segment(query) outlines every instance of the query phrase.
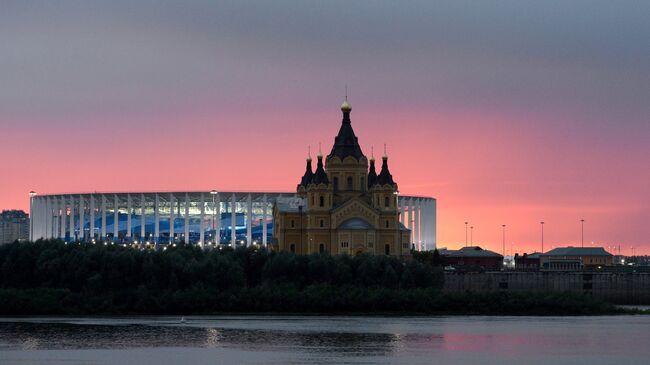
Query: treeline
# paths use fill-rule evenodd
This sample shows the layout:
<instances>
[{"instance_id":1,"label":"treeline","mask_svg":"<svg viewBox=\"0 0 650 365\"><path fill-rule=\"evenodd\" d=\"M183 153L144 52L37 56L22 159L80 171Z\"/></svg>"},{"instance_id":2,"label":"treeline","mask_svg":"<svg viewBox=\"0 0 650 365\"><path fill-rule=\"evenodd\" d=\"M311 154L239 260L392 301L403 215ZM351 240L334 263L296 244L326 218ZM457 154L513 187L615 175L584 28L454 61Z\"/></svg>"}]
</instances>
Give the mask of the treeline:
<instances>
[{"instance_id":1,"label":"treeline","mask_svg":"<svg viewBox=\"0 0 650 365\"><path fill-rule=\"evenodd\" d=\"M413 259L405 261L385 256L367 256L296 255L284 252L276 253L250 248L202 250L193 246L171 247L163 251L142 250L116 245L68 244L58 241L40 241L33 243L17 243L0 246L0 314L187 314L239 312L316 313L436 313L517 314L577 314L604 313L613 309L609 306L580 295L466 294L445 294L441 293L444 277L437 254L414 254Z\"/></svg>"}]
</instances>

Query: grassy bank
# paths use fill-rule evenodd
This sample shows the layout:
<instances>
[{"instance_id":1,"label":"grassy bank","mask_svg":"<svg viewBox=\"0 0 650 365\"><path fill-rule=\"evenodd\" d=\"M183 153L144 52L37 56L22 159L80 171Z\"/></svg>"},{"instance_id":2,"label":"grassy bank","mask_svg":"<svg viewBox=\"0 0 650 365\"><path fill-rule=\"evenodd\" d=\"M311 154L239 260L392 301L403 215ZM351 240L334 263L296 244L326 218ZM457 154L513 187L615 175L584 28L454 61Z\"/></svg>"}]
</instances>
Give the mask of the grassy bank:
<instances>
[{"instance_id":1,"label":"grassy bank","mask_svg":"<svg viewBox=\"0 0 650 365\"><path fill-rule=\"evenodd\" d=\"M623 311L585 295L565 293L471 293L451 294L441 292L444 278L437 255L417 255L407 262L384 256L362 256L298 255L243 248L205 251L192 247L176 247L163 251L141 250L113 245L70 244L54 241L35 242L0 246L0 315L76 314L187 314L232 313L310 313L319 314L352 313L439 314L584 315L614 313Z\"/></svg>"}]
</instances>

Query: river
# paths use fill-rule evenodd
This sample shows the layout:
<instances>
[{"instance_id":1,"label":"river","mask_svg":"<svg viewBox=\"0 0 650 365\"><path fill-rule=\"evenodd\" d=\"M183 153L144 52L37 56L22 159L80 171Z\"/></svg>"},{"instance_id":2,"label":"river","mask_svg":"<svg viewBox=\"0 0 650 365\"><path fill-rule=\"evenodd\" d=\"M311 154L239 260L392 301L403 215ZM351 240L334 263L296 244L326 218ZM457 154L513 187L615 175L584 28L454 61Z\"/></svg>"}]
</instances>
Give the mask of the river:
<instances>
[{"instance_id":1,"label":"river","mask_svg":"<svg viewBox=\"0 0 650 365\"><path fill-rule=\"evenodd\" d=\"M0 318L0 364L58 364L75 365L182 364L186 365L221 364L450 364L458 365L471 364L646 364L650 363L650 316L631 316L563 317L494 317L472 316L429 317L265 316L217 316L175 317L130 317L84 318L60 317Z\"/></svg>"}]
</instances>

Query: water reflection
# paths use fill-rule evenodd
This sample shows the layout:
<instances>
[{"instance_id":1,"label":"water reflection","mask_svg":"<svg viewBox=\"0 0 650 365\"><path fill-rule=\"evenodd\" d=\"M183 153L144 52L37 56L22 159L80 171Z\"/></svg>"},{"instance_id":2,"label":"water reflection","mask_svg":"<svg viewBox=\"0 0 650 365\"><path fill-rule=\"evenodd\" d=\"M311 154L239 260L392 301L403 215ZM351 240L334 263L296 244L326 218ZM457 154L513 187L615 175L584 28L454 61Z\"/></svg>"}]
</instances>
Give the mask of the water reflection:
<instances>
[{"instance_id":1,"label":"water reflection","mask_svg":"<svg viewBox=\"0 0 650 365\"><path fill-rule=\"evenodd\" d=\"M220 328L212 327L205 328L192 326L147 325L132 324L128 325L110 325L58 323L8 322L0 322L0 342L4 349L34 350L39 349L113 349L143 347L204 347L209 348L222 347L260 351L284 351L288 349L298 349L311 352L336 352L347 356L357 354L383 356L390 354L403 339L396 335L381 333L357 333L309 331L303 332L280 330ZM414 336L409 336L408 341L415 341Z\"/></svg>"},{"instance_id":2,"label":"water reflection","mask_svg":"<svg viewBox=\"0 0 650 365\"><path fill-rule=\"evenodd\" d=\"M151 363L163 365L189 362L196 365L220 363L259 364L363 364L368 363L413 364L523 364L546 365L550 363L595 364L646 364L650 354L646 332L650 325L650 316L576 317L444 317L440 318L386 317L301 317L225 316L221 317L194 317L181 324L178 319L154 317L113 318L0 318L0 364L94 364L121 365Z\"/></svg>"}]
</instances>

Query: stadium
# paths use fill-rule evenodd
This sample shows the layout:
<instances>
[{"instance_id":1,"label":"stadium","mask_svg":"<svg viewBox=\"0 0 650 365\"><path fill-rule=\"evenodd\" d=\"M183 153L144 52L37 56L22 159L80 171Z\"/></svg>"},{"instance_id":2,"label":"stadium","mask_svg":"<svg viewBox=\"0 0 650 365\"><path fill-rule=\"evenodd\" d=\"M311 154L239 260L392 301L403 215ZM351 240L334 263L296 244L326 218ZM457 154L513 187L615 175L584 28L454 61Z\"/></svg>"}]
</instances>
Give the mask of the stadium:
<instances>
[{"instance_id":1,"label":"stadium","mask_svg":"<svg viewBox=\"0 0 650 365\"><path fill-rule=\"evenodd\" d=\"M81 241L120 244L165 245L183 242L201 246L226 245L236 246L267 245L272 242L273 223L272 208L276 202L298 205L303 201L294 192L246 192L197 191L191 192L95 192L91 193L38 195L30 193L30 239L60 239L69 242ZM399 195L397 200L400 211L400 222L411 230L411 243L416 250L433 250L436 246L436 200L430 197L408 196Z\"/></svg>"}]
</instances>

